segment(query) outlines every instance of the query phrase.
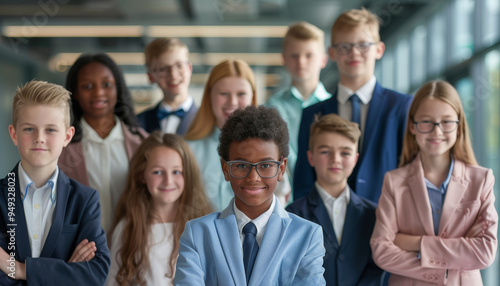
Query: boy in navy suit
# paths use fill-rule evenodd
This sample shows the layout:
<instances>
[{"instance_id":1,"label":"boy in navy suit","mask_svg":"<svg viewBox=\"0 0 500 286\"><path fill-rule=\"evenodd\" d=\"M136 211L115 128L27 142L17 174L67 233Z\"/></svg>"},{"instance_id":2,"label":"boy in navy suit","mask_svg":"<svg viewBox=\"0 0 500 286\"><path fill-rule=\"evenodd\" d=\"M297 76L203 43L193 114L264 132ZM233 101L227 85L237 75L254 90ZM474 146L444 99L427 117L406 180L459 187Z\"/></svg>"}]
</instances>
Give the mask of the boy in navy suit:
<instances>
[{"instance_id":1,"label":"boy in navy suit","mask_svg":"<svg viewBox=\"0 0 500 286\"><path fill-rule=\"evenodd\" d=\"M357 124L342 118L335 114L329 114L315 120L311 127L307 157L310 164L316 171L317 179L307 196L299 199L286 208L287 210L313 222L320 224L323 228L324 240L326 254L324 259L325 277L328 286L340 285L380 285L383 271L377 267L372 259L369 242L375 222L375 204L359 196L352 191L347 183L347 179L351 174L356 164L359 155L357 151L360 132Z\"/></svg>"},{"instance_id":2,"label":"boy in navy suit","mask_svg":"<svg viewBox=\"0 0 500 286\"><path fill-rule=\"evenodd\" d=\"M349 179L349 185L358 194L377 203L380 195L385 172L394 169L398 166L402 145L408 110L411 102L411 97L382 87L378 84L374 74L375 62L382 57L385 49L384 43L380 41L378 17L364 8L360 10L352 10L342 13L333 24L331 31L331 45L328 50L330 59L336 63L339 71L340 81L337 89L332 98L308 107L303 111L299 134L298 151L298 157L294 175L293 194L294 200L307 195L314 183L316 175L313 168L308 164L306 152L308 148L309 130L315 114L324 114L334 113L359 124L362 133L359 144L360 155L358 163Z\"/></svg>"},{"instance_id":3,"label":"boy in navy suit","mask_svg":"<svg viewBox=\"0 0 500 286\"><path fill-rule=\"evenodd\" d=\"M148 78L151 83L157 83L163 94L163 100L154 107L138 115L139 125L147 131L151 133L155 130L160 130L165 133L174 133L183 136L188 129L198 110L188 90L192 73L192 66L189 60L189 51L187 46L183 42L176 38L158 38L148 44L145 50L146 66L148 70Z\"/></svg>"},{"instance_id":4,"label":"boy in navy suit","mask_svg":"<svg viewBox=\"0 0 500 286\"><path fill-rule=\"evenodd\" d=\"M74 134L74 127L70 126L70 107L71 101L69 92L59 85L38 81L32 81L17 90L13 102L13 124L9 126L9 133L21 156L21 161L0 183L0 268L0 285L103 285L108 274L110 260L105 233L101 226L99 198L97 191L68 178L57 166L58 159L64 147L68 145Z\"/></svg>"},{"instance_id":5,"label":"boy in navy suit","mask_svg":"<svg viewBox=\"0 0 500 286\"><path fill-rule=\"evenodd\" d=\"M285 211L273 193L278 181L282 180L287 161L288 149L288 135L286 123L275 109L262 106L250 106L242 110L237 110L228 118L221 131L218 148L222 170L226 180L230 182L235 197L224 210L187 222L179 244L179 255L175 277L174 285L325 285L322 263L325 252L321 227Z\"/></svg>"}]
</instances>

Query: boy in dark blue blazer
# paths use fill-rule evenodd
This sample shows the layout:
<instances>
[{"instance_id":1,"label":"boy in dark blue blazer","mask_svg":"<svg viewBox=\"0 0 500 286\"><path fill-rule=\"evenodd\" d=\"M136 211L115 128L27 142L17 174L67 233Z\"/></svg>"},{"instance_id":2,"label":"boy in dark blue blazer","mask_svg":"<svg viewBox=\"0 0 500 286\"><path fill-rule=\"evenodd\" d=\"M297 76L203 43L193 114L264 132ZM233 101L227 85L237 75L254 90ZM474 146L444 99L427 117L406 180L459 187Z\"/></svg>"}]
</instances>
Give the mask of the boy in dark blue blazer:
<instances>
[{"instance_id":1,"label":"boy in dark blue blazer","mask_svg":"<svg viewBox=\"0 0 500 286\"><path fill-rule=\"evenodd\" d=\"M276 109L259 106L250 106L242 110L237 110L228 118L223 127L219 139L218 151L223 172L226 180L230 182L235 197L224 210L187 222L179 244L179 254L175 276L175 285L301 285L325 285L322 265L324 253L322 230L320 226L285 211L273 193L278 181L282 180L287 161L289 139L286 124Z\"/></svg>"},{"instance_id":2,"label":"boy in dark blue blazer","mask_svg":"<svg viewBox=\"0 0 500 286\"><path fill-rule=\"evenodd\" d=\"M61 86L38 81L32 81L17 90L13 104L13 124L9 126L9 133L21 156L21 161L0 183L0 268L0 285L104 285L109 270L110 260L105 234L101 226L99 198L97 191L68 178L57 166L58 159L64 147L68 145L74 134L74 127L70 126L70 93Z\"/></svg>"},{"instance_id":3,"label":"boy in dark blue blazer","mask_svg":"<svg viewBox=\"0 0 500 286\"><path fill-rule=\"evenodd\" d=\"M294 175L293 196L295 200L306 195L314 184L315 176L314 170L307 162L306 152L308 148L309 129L314 119L314 114L324 114L335 113L359 124L362 134L359 145L360 154L358 163L349 179L349 185L357 194L376 202L380 195L385 172L397 168L402 148L403 136L406 124L407 114L411 101L411 97L382 87L378 84L374 74L375 62L382 57L385 49L384 43L380 41L378 17L364 8L360 10L350 10L340 15L332 26L331 46L329 50L330 59L336 62L339 71L340 81L337 89L332 98L304 109L300 126L298 148L298 157Z\"/></svg>"},{"instance_id":4,"label":"boy in dark blue blazer","mask_svg":"<svg viewBox=\"0 0 500 286\"><path fill-rule=\"evenodd\" d=\"M307 155L310 164L316 171L317 179L307 196L297 200L287 207L287 210L322 226L326 251L323 266L325 270L324 275L328 286L380 285L383 271L377 267L372 259L369 242L375 222L375 204L359 196L350 189L347 180L354 168L358 159L357 147L360 134L358 124L346 120L335 114L329 114L318 119L312 124Z\"/></svg>"}]
</instances>

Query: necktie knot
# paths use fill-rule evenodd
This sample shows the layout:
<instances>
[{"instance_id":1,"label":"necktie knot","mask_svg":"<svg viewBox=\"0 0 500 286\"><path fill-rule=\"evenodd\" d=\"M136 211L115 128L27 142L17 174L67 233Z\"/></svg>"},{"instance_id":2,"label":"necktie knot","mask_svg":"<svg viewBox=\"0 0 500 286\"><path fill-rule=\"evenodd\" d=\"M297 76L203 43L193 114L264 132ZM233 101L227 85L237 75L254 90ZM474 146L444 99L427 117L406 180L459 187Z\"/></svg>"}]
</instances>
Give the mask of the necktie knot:
<instances>
[{"instance_id":1,"label":"necktie knot","mask_svg":"<svg viewBox=\"0 0 500 286\"><path fill-rule=\"evenodd\" d=\"M255 225L251 222L250 222L246 224L243 229L243 232L245 235L252 234L255 236L257 234L257 230Z\"/></svg>"},{"instance_id":2,"label":"necktie knot","mask_svg":"<svg viewBox=\"0 0 500 286\"><path fill-rule=\"evenodd\" d=\"M157 113L157 116L160 121L166 118L171 115L174 115L182 119L185 115L185 111L183 109L179 109L174 111L168 111L164 109L159 109Z\"/></svg>"}]
</instances>

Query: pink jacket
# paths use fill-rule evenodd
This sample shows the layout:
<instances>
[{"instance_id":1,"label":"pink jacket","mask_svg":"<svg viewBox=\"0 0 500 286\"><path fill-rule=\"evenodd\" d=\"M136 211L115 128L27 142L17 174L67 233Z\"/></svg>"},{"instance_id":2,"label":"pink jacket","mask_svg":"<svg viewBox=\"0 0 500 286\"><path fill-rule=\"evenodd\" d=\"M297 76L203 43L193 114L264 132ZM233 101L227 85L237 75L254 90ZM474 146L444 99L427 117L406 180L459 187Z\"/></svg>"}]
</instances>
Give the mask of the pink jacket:
<instances>
[{"instance_id":1,"label":"pink jacket","mask_svg":"<svg viewBox=\"0 0 500 286\"><path fill-rule=\"evenodd\" d=\"M498 216L494 204L495 197L493 192L494 178L492 171L483 167L467 165L456 159L445 198L437 237L434 233L432 214L420 156L417 156L413 162L405 166L389 172L385 176L381 195L376 213L377 219L370 242L374 261L378 266L391 273L389 285L482 285L479 269L484 269L494 261L497 245ZM422 235L420 257L414 252L404 251L393 243L397 233L416 235ZM483 233L471 238L465 237L469 229L478 222L479 216L495 223Z\"/></svg>"}]
</instances>

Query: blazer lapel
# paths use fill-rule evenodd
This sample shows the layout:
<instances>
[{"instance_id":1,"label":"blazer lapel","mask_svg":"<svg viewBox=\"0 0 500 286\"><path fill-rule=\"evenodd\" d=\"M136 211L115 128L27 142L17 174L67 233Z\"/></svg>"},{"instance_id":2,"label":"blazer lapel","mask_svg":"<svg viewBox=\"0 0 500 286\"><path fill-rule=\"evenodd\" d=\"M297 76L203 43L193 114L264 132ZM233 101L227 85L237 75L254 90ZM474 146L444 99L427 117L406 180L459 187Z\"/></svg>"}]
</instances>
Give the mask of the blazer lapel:
<instances>
[{"instance_id":1,"label":"blazer lapel","mask_svg":"<svg viewBox=\"0 0 500 286\"><path fill-rule=\"evenodd\" d=\"M221 214L218 219L215 220L215 225L222 249L235 285L240 285L241 283L246 281L245 272L243 262L242 247L236 220L233 210L233 199L226 209Z\"/></svg>"},{"instance_id":2,"label":"blazer lapel","mask_svg":"<svg viewBox=\"0 0 500 286\"><path fill-rule=\"evenodd\" d=\"M416 155L418 156L410 164L411 172L413 175L408 178L408 187L411 191L411 194L413 198L413 202L415 203L417 212L422 224L426 234L430 235L434 235L433 221L432 216L432 212L429 198L426 185L425 186L423 168L421 162L420 155Z\"/></svg>"},{"instance_id":3,"label":"blazer lapel","mask_svg":"<svg viewBox=\"0 0 500 286\"><path fill-rule=\"evenodd\" d=\"M362 225L361 218L361 211L359 208L360 200L358 196L350 189L350 201L347 206L344 225L343 230L342 237L348 238L350 239L343 239L340 246L343 250L351 246L357 247L357 242L360 237L357 235L352 235L359 231L359 227Z\"/></svg>"},{"instance_id":4,"label":"blazer lapel","mask_svg":"<svg viewBox=\"0 0 500 286\"><path fill-rule=\"evenodd\" d=\"M316 219L323 228L324 236L328 239L325 241L325 245L331 245L338 246L338 242L333 228L333 224L331 219L323 203L320 198L316 187L313 187L308 196L308 201L311 206L313 210L313 213Z\"/></svg>"},{"instance_id":5,"label":"blazer lapel","mask_svg":"<svg viewBox=\"0 0 500 286\"><path fill-rule=\"evenodd\" d=\"M257 273L260 275L252 275L250 278L249 285L262 285L270 282L271 281L262 282L262 281L271 265L274 263L275 254L281 251L280 247L291 220L285 210L280 206L277 200L274 210L269 219L256 259L252 273Z\"/></svg>"},{"instance_id":6,"label":"blazer lapel","mask_svg":"<svg viewBox=\"0 0 500 286\"><path fill-rule=\"evenodd\" d=\"M15 173L15 190L16 206L14 211L15 215L16 233L16 245L18 254L20 260L24 261L27 257L31 257L31 248L29 239L29 235L27 227L23 204L20 189L20 177L18 171L19 169L18 165L11 171ZM4 187L4 195L7 197L8 195L8 189ZM6 202L9 201L6 197Z\"/></svg>"},{"instance_id":7,"label":"blazer lapel","mask_svg":"<svg viewBox=\"0 0 500 286\"><path fill-rule=\"evenodd\" d=\"M454 168L446 193L445 199L443 204L442 213L440 221L438 234L440 234L446 227L451 217L453 217L454 213L460 202L468 186L468 182L463 179L463 175L465 168L464 163L456 159L454 163Z\"/></svg>"},{"instance_id":8,"label":"blazer lapel","mask_svg":"<svg viewBox=\"0 0 500 286\"><path fill-rule=\"evenodd\" d=\"M59 172L57 183L56 206L53 215L53 221L50 229L44 244L40 257L50 257L53 252L58 244L59 239L62 231L63 223L64 218L65 218L67 202L71 189L68 188L70 185L68 177L61 172Z\"/></svg>"}]
</instances>

